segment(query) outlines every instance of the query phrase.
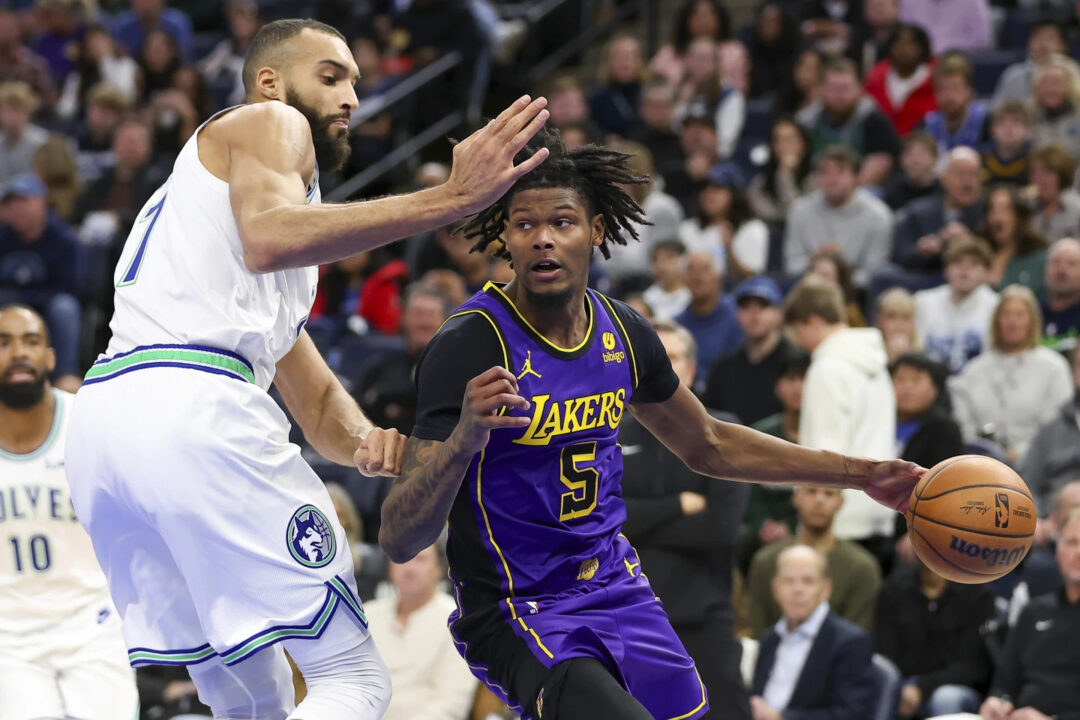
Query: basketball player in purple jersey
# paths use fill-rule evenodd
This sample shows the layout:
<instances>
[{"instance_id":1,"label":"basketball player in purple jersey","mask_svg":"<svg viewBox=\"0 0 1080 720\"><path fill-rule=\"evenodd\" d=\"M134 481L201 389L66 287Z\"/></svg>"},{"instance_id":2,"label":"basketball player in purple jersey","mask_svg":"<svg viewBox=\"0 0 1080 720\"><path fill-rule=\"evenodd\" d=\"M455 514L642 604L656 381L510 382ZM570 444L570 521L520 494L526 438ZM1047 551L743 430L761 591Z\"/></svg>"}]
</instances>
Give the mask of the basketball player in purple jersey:
<instances>
[{"instance_id":1,"label":"basketball player in purple jersey","mask_svg":"<svg viewBox=\"0 0 1080 720\"><path fill-rule=\"evenodd\" d=\"M923 469L904 460L880 462L799 447L741 426L716 421L673 373L662 343L646 321L627 306L586 288L589 265L596 248L609 257L611 243L624 245L643 212L621 186L644 181L628 170L626 155L593 146L568 151L554 133L542 131L522 156L548 150L548 160L518 180L496 204L471 219L465 229L481 252L493 245L513 263L515 279L503 287L490 283L452 316L429 346L417 370L419 416L402 460L402 471L383 507L382 546L395 561L402 562L433 542L449 520L449 561L458 607L449 620L456 645L477 676L513 707L534 718L568 720L606 718L689 720L709 709L704 687L644 575L635 551L619 532L626 515L621 495L622 457L616 440L619 421L627 409L697 473L732 480L861 488L884 505L902 512Z\"/></svg>"}]
</instances>

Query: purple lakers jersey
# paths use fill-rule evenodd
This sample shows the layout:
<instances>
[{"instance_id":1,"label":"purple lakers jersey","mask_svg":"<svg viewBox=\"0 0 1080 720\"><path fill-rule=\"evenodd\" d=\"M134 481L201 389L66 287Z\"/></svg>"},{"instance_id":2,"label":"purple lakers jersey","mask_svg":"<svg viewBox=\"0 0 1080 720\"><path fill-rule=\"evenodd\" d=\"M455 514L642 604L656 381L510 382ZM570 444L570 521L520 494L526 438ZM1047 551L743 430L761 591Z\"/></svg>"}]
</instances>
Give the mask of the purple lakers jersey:
<instances>
[{"instance_id":1,"label":"purple lakers jersey","mask_svg":"<svg viewBox=\"0 0 1080 720\"><path fill-rule=\"evenodd\" d=\"M589 290L586 294L588 322L584 340L574 348L559 348L534 330L497 285L491 284L463 305L454 317L475 313L491 325L500 342L500 363L518 377L519 394L531 402L529 411L513 410L530 418L529 427L493 431L486 449L473 459L451 514L448 551L453 575L482 585L499 596L536 596L562 592L590 579L610 557L626 513L621 496L622 459L616 432L636 387L635 358L623 324L606 298Z\"/></svg>"}]
</instances>

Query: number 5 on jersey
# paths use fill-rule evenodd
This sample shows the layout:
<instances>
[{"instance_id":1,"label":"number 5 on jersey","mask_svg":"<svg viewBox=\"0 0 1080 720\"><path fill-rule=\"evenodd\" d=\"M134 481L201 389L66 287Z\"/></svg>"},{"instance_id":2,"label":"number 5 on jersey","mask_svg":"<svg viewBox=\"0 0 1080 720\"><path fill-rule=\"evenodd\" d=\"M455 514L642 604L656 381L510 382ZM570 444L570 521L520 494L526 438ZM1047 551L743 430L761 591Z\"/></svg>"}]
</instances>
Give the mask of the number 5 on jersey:
<instances>
[{"instance_id":1,"label":"number 5 on jersey","mask_svg":"<svg viewBox=\"0 0 1080 720\"><path fill-rule=\"evenodd\" d=\"M599 473L594 467L579 467L578 462L590 462L595 460L596 441L579 443L566 447L562 450L560 462L560 480L570 491L562 494L559 521L564 522L587 516L595 509L597 501Z\"/></svg>"},{"instance_id":2,"label":"number 5 on jersey","mask_svg":"<svg viewBox=\"0 0 1080 720\"><path fill-rule=\"evenodd\" d=\"M149 207L140 217L132 231L133 236L138 228L144 224L146 228L136 251L123 275L118 279L116 287L122 287L134 284L138 277L139 270L143 261L148 241L164 205L166 194L162 194L161 199L155 204Z\"/></svg>"}]
</instances>

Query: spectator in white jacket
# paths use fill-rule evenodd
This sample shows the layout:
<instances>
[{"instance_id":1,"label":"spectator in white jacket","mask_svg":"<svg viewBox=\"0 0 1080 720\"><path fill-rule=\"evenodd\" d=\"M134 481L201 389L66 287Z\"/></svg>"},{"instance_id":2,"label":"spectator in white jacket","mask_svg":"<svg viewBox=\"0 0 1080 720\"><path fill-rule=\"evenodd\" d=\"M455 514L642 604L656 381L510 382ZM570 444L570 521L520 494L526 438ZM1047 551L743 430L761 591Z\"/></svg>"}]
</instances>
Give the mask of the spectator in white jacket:
<instances>
[{"instance_id":1,"label":"spectator in white jacket","mask_svg":"<svg viewBox=\"0 0 1080 720\"><path fill-rule=\"evenodd\" d=\"M799 444L849 454L885 459L895 457L896 403L882 334L875 328L852 329L847 325L843 296L838 286L813 276L807 276L791 291L785 303L785 323L791 327L796 343L811 353L811 363L805 378L799 429ZM834 520L834 533L840 538L856 540L877 557L886 571L891 564L896 514L855 490L844 490L844 503Z\"/></svg>"},{"instance_id":2,"label":"spectator in white jacket","mask_svg":"<svg viewBox=\"0 0 1080 720\"><path fill-rule=\"evenodd\" d=\"M991 437L1003 446L1009 458L1016 463L1022 459L1039 427L1055 417L1060 407L1072 397L1074 389L1068 363L1059 353L1042 346L1042 317L1036 298L1030 289L1019 285L1010 285L1003 290L991 322L989 349L969 362L950 384L955 415L966 438Z\"/></svg>"},{"instance_id":3,"label":"spectator in white jacket","mask_svg":"<svg viewBox=\"0 0 1080 720\"><path fill-rule=\"evenodd\" d=\"M989 248L983 241L964 235L950 242L944 256L947 284L914 293L916 329L919 343L932 358L945 364L951 373L959 372L969 360L982 352L987 343L992 316L998 303L998 295L987 283L993 257Z\"/></svg>"}]
</instances>

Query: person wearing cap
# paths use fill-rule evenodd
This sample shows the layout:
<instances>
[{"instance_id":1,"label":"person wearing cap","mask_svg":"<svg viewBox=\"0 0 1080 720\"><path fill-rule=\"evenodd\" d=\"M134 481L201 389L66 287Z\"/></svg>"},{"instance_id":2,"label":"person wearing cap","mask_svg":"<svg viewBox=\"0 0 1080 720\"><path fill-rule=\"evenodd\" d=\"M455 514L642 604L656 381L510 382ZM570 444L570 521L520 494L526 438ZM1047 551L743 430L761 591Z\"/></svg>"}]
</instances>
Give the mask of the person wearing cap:
<instances>
[{"instance_id":1,"label":"person wearing cap","mask_svg":"<svg viewBox=\"0 0 1080 720\"><path fill-rule=\"evenodd\" d=\"M694 660L709 697L710 711L703 719L751 720L748 696L739 671L742 646L735 640L732 589L735 542L752 486L710 479L685 467L675 456L628 412L619 425L619 440L625 460L622 487L627 516L623 529L647 571L652 588L663 603L675 631ZM652 322L678 378L689 387L696 373L695 340L686 329L670 321ZM710 410L710 414L721 420L734 421L729 414Z\"/></svg>"},{"instance_id":2,"label":"person wearing cap","mask_svg":"<svg viewBox=\"0 0 1080 720\"><path fill-rule=\"evenodd\" d=\"M786 356L791 350L791 346L781 331L783 298L777 283L770 278L760 276L747 279L737 287L733 295L737 306L736 319L745 336L745 342L735 351L722 357L710 370L703 395L703 402L709 407L732 413L744 424L751 425L783 409L774 391Z\"/></svg>"},{"instance_id":3,"label":"person wearing cap","mask_svg":"<svg viewBox=\"0 0 1080 720\"><path fill-rule=\"evenodd\" d=\"M0 186L7 185L17 174L31 172L33 167L32 157L37 148L48 140L48 132L29 121L38 107L38 100L28 84L21 82L2 82L0 86Z\"/></svg>"},{"instance_id":4,"label":"person wearing cap","mask_svg":"<svg viewBox=\"0 0 1080 720\"><path fill-rule=\"evenodd\" d=\"M766 271L769 243L769 231L767 225L755 216L745 195L745 179L739 167L731 162L710 167L706 177L707 183L697 192L694 216L683 221L679 227L679 238L691 250L708 250L718 255L725 268L725 279L731 284Z\"/></svg>"},{"instance_id":5,"label":"person wearing cap","mask_svg":"<svg viewBox=\"0 0 1080 720\"><path fill-rule=\"evenodd\" d=\"M78 353L82 312L76 295L79 285L78 268L80 264L81 248L73 230L56 215L48 211L46 186L36 175L24 174L17 177L0 190L0 303L23 303L42 313L48 325L56 354L55 386L72 392L79 387Z\"/></svg>"},{"instance_id":6,"label":"person wearing cap","mask_svg":"<svg viewBox=\"0 0 1080 720\"><path fill-rule=\"evenodd\" d=\"M991 320L999 299L997 293L987 284L992 255L986 243L968 236L962 236L949 243L944 255L947 284L916 292L914 296L916 333L920 344L930 357L945 364L950 373L956 373L973 357L979 354L987 344Z\"/></svg>"},{"instance_id":7,"label":"person wearing cap","mask_svg":"<svg viewBox=\"0 0 1080 720\"><path fill-rule=\"evenodd\" d=\"M823 246L836 246L853 269L853 280L857 288L866 288L872 272L889 258L892 245L893 213L883 202L859 186L857 158L851 148L835 145L825 149L817 163L818 190L795 201L789 214L784 243L784 270L788 275L799 276L805 272L814 254Z\"/></svg>"}]
</instances>

